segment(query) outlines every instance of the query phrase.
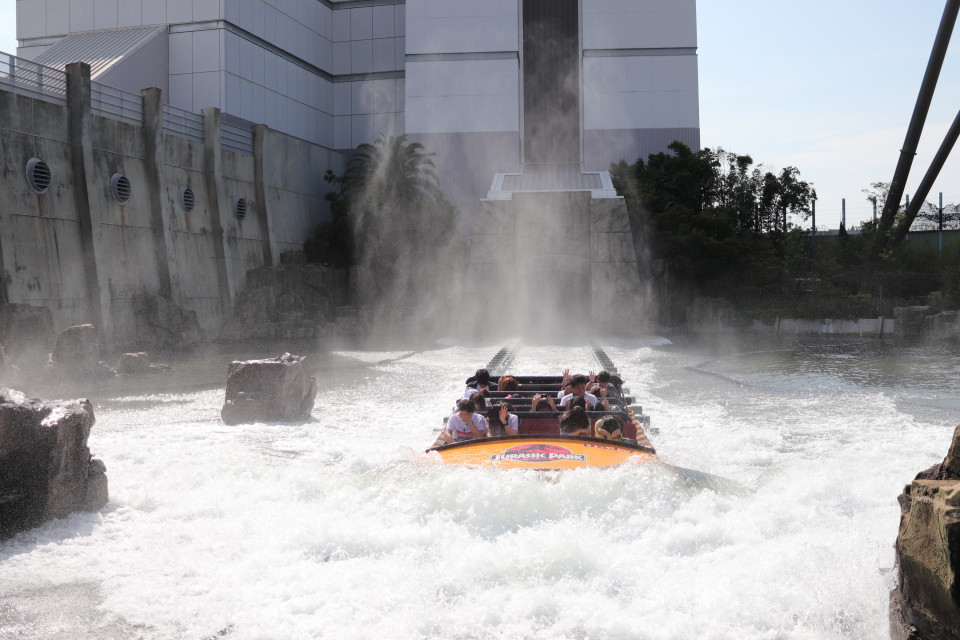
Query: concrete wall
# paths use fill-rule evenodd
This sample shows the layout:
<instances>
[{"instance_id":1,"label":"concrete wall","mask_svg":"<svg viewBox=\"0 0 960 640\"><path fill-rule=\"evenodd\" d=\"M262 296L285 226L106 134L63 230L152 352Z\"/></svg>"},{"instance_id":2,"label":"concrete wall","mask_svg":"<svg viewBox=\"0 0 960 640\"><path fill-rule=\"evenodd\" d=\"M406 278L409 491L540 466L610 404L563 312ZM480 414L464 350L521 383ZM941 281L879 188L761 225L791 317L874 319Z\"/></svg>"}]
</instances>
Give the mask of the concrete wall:
<instances>
[{"instance_id":1,"label":"concrete wall","mask_svg":"<svg viewBox=\"0 0 960 640\"><path fill-rule=\"evenodd\" d=\"M143 126L134 126L91 113L89 68L80 64L69 67L67 106L61 106L0 90L0 256L4 273L2 292L5 301L49 307L57 330L83 322L94 322L111 344L136 346L137 331L132 298L140 293L164 298L197 314L202 330L213 337L231 311L234 297L244 286L247 270L267 264L278 264L282 252L302 248L302 243L330 213L323 196L330 188L322 178L327 168L342 173L345 161L340 154L259 126L256 131L253 156L220 148L220 110L204 110L204 143L163 134L161 91L154 89L143 90ZM49 164L53 180L46 194L34 194L25 178L26 163L33 156ZM123 206L113 198L110 186L113 173L121 173L130 180L132 196ZM194 191L196 207L187 213L177 198L182 185ZM248 212L242 220L233 215L235 198L244 198Z\"/></svg>"}]
</instances>

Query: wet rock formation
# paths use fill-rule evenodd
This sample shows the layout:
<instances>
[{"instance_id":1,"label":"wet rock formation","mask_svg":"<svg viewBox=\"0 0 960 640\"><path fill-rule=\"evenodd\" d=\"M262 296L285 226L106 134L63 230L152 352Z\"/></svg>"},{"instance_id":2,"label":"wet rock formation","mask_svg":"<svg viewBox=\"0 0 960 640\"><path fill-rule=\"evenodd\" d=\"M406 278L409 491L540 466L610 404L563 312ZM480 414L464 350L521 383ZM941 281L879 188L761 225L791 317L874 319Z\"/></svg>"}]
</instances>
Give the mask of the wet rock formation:
<instances>
[{"instance_id":1,"label":"wet rock formation","mask_svg":"<svg viewBox=\"0 0 960 640\"><path fill-rule=\"evenodd\" d=\"M960 311L952 310L937 312L935 306L915 306L894 309L895 318L896 336L906 338L920 338L936 340L960 340Z\"/></svg>"},{"instance_id":2,"label":"wet rock formation","mask_svg":"<svg viewBox=\"0 0 960 640\"><path fill-rule=\"evenodd\" d=\"M51 356L51 362L55 365L81 375L89 375L98 371L100 348L96 327L90 323L67 328L58 333Z\"/></svg>"},{"instance_id":3,"label":"wet rock formation","mask_svg":"<svg viewBox=\"0 0 960 640\"><path fill-rule=\"evenodd\" d=\"M895 329L895 333L897 337L907 338L918 337L922 336L923 332L925 318L933 313L931 306L913 306L911 307L898 307L894 309Z\"/></svg>"},{"instance_id":4,"label":"wet rock formation","mask_svg":"<svg viewBox=\"0 0 960 640\"><path fill-rule=\"evenodd\" d=\"M114 368L117 373L121 375L132 375L150 372L150 366L149 355L145 352L134 352L132 353L125 353L121 355Z\"/></svg>"},{"instance_id":5,"label":"wet rock formation","mask_svg":"<svg viewBox=\"0 0 960 640\"><path fill-rule=\"evenodd\" d=\"M246 287L235 297L233 317L224 325L220 338L225 341L248 341L271 342L282 340L315 339L326 336L350 334L357 326L356 322L343 322L339 320L350 316L348 301L348 271L341 269L334 269L313 264L284 264L277 266L265 266L247 271Z\"/></svg>"},{"instance_id":6,"label":"wet rock formation","mask_svg":"<svg viewBox=\"0 0 960 640\"><path fill-rule=\"evenodd\" d=\"M75 511L93 511L104 507L109 499L104 462L92 458L86 442L95 419L89 400L52 404L36 399L28 399L19 392L3 388L0 392L0 539L39 525L50 519L64 517Z\"/></svg>"},{"instance_id":7,"label":"wet rock formation","mask_svg":"<svg viewBox=\"0 0 960 640\"><path fill-rule=\"evenodd\" d=\"M301 422L309 420L317 390L317 380L310 376L304 357L285 353L275 358L259 360L235 361L229 364L225 400L221 413L223 421L227 424L236 424L252 422Z\"/></svg>"},{"instance_id":8,"label":"wet rock formation","mask_svg":"<svg viewBox=\"0 0 960 640\"><path fill-rule=\"evenodd\" d=\"M137 337L137 347L160 352L182 351L199 343L201 339L201 330L196 312L182 308L167 298L158 295L136 294L132 299Z\"/></svg>"},{"instance_id":9,"label":"wet rock formation","mask_svg":"<svg viewBox=\"0 0 960 640\"><path fill-rule=\"evenodd\" d=\"M960 637L960 426L955 431L950 449L944 461L920 473L898 498L901 506L901 520L895 549L898 573L898 587L891 592L890 617L893 640L946 640Z\"/></svg>"},{"instance_id":10,"label":"wet rock formation","mask_svg":"<svg viewBox=\"0 0 960 640\"><path fill-rule=\"evenodd\" d=\"M0 306L0 340L6 349L7 356L14 362L29 369L43 367L53 346L55 337L52 315L49 308L20 303L5 303Z\"/></svg>"}]
</instances>

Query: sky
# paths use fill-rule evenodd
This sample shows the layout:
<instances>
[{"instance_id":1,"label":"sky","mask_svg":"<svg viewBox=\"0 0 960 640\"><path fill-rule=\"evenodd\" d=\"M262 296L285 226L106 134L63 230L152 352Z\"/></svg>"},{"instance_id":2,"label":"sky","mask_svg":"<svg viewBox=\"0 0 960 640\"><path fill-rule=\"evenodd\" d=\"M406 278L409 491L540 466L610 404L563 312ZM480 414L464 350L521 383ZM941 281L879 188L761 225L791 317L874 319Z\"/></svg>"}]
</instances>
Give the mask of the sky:
<instances>
[{"instance_id":1,"label":"sky","mask_svg":"<svg viewBox=\"0 0 960 640\"><path fill-rule=\"evenodd\" d=\"M945 4L944 0L813 0L795 1L747 0L697 0L701 144L745 155L774 172L791 165L817 190L817 228L837 228L841 218L841 201L845 197L847 228L872 218L872 208L862 191L874 182L891 180ZM915 190L960 108L960 25L956 27L906 188L907 195ZM960 147L952 153L928 199L936 203L938 191L943 193L944 204L960 203ZM16 53L16 0L0 0L0 52Z\"/></svg>"}]
</instances>

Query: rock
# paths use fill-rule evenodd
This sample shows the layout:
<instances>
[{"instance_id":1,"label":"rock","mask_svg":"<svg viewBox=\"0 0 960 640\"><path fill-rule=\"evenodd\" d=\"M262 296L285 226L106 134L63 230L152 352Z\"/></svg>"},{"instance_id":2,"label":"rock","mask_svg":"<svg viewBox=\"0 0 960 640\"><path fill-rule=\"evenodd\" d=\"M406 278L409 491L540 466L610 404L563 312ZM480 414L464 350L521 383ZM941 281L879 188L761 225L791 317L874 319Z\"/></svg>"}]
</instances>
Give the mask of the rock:
<instances>
[{"instance_id":1,"label":"rock","mask_svg":"<svg viewBox=\"0 0 960 640\"><path fill-rule=\"evenodd\" d=\"M914 306L910 307L894 307L895 333L896 337L901 338L910 338L919 337L922 335L925 317L933 314L932 308L928 306Z\"/></svg>"},{"instance_id":2,"label":"rock","mask_svg":"<svg viewBox=\"0 0 960 640\"><path fill-rule=\"evenodd\" d=\"M146 373L150 371L149 355L145 352L136 352L134 353L125 353L121 355L115 366L116 372L123 375Z\"/></svg>"},{"instance_id":3,"label":"rock","mask_svg":"<svg viewBox=\"0 0 960 640\"><path fill-rule=\"evenodd\" d=\"M225 400L221 413L223 421L227 424L236 424L250 422L301 422L309 420L317 390L316 379L310 376L303 357L285 353L277 358L246 361L235 361L229 364Z\"/></svg>"},{"instance_id":4,"label":"rock","mask_svg":"<svg viewBox=\"0 0 960 640\"><path fill-rule=\"evenodd\" d=\"M95 419L92 407L88 400L51 404L35 399L27 400L23 394L6 388L0 390L0 539L37 526L50 519L64 517L75 511L101 509L108 501L106 469L102 462L91 458L87 440Z\"/></svg>"},{"instance_id":5,"label":"rock","mask_svg":"<svg viewBox=\"0 0 960 640\"><path fill-rule=\"evenodd\" d=\"M952 310L954 311L945 311L931 316L927 316L924 321L924 335L928 338L942 340L960 340L960 311Z\"/></svg>"},{"instance_id":6,"label":"rock","mask_svg":"<svg viewBox=\"0 0 960 640\"><path fill-rule=\"evenodd\" d=\"M74 373L89 375L99 371L99 353L100 347L96 327L90 323L67 328L58 333L51 357L52 362Z\"/></svg>"},{"instance_id":7,"label":"rock","mask_svg":"<svg viewBox=\"0 0 960 640\"><path fill-rule=\"evenodd\" d=\"M317 339L325 336L324 329L334 321L335 305L344 303L349 288L347 271L311 264L285 263L275 267L258 267L247 272L245 285L234 301L233 316L227 320L221 329L220 336L223 341L247 341L270 342L293 339Z\"/></svg>"},{"instance_id":8,"label":"rock","mask_svg":"<svg viewBox=\"0 0 960 640\"><path fill-rule=\"evenodd\" d=\"M25 365L29 368L42 368L53 346L55 338L52 315L48 307L17 303L0 304L0 338L6 348L8 356L14 361Z\"/></svg>"},{"instance_id":9,"label":"rock","mask_svg":"<svg viewBox=\"0 0 960 640\"><path fill-rule=\"evenodd\" d=\"M138 346L160 352L179 351L189 348L199 343L201 338L201 331L196 312L182 308L170 300L161 296L136 293L133 297L134 318L137 331Z\"/></svg>"},{"instance_id":10,"label":"rock","mask_svg":"<svg viewBox=\"0 0 960 640\"><path fill-rule=\"evenodd\" d=\"M950 450L943 462L920 473L898 498L901 506L900 526L895 548L898 573L898 587L891 592L890 611L891 637L897 640L946 640L960 637L960 426L955 430Z\"/></svg>"}]
</instances>

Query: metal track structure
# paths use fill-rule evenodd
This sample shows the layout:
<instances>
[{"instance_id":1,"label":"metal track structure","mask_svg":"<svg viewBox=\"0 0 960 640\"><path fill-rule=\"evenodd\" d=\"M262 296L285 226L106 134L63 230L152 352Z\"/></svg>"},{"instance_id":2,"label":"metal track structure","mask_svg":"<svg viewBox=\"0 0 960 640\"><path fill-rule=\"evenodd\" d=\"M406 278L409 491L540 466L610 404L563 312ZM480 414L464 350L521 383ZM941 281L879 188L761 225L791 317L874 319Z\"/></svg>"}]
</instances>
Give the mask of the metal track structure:
<instances>
[{"instance_id":1,"label":"metal track structure","mask_svg":"<svg viewBox=\"0 0 960 640\"><path fill-rule=\"evenodd\" d=\"M628 415L638 429L638 434L642 433L652 435L659 435L659 429L650 426L650 416L643 414L641 405L634 403L634 399L631 395L628 387L624 386L621 388ZM601 369L606 371L612 375L619 375L617 368L611 359L610 359L601 346L596 343L591 343L589 347L596 361ZM640 439L638 436L638 444Z\"/></svg>"}]
</instances>

